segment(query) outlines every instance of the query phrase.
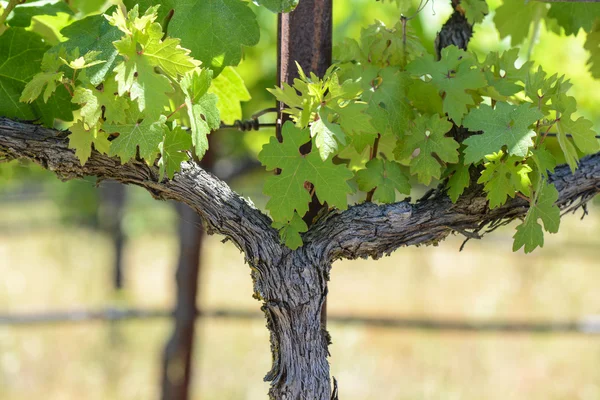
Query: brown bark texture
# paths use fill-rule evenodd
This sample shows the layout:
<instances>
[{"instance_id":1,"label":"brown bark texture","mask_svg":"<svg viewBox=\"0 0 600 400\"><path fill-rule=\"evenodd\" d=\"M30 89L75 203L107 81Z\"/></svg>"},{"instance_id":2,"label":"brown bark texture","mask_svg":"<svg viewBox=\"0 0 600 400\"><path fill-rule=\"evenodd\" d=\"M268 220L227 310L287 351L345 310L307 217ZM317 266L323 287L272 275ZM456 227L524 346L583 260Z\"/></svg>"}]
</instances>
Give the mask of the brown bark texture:
<instances>
[{"instance_id":1,"label":"brown bark texture","mask_svg":"<svg viewBox=\"0 0 600 400\"><path fill-rule=\"evenodd\" d=\"M327 285L330 263L314 260L308 255L300 260L296 257L287 258L281 265L285 270L314 271L302 290L311 295L298 303L297 299L288 304L266 303L263 308L266 314L271 332L271 340L274 360L273 369L265 378L273 383L269 394L272 399L330 399L331 393L329 373L329 365L327 360L329 335L326 329L327 312L326 305ZM332 29L333 7L332 0L302 0L292 13L279 14L278 29L278 83L281 87L285 83L293 85L293 80L299 77L297 63L306 74L313 73L320 77L324 76L332 61ZM309 228L318 214L327 205L321 203L313 193L308 212L302 217ZM279 102L278 128L276 133L278 140L282 141L281 128L284 122L289 119L289 115L282 112L285 105ZM301 154L310 154L312 147L310 142L300 147ZM283 347L285 352L279 351Z\"/></svg>"}]
</instances>

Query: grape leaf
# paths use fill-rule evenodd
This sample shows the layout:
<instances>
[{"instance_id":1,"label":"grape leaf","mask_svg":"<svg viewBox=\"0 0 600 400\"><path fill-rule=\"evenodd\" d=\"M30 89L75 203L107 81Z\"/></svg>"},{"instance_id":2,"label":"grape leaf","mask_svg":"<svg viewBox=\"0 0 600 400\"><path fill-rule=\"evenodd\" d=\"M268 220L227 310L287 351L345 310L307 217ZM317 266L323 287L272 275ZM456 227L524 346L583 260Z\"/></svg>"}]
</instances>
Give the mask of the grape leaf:
<instances>
[{"instance_id":1,"label":"grape leaf","mask_svg":"<svg viewBox=\"0 0 600 400\"><path fill-rule=\"evenodd\" d=\"M573 173L578 165L579 156L576 149L567 136L567 134L570 134L578 148L584 153L591 154L600 150L598 141L595 137L595 133L592 129L593 123L583 117L581 117L575 121L571 120L570 115L563 115L556 124L557 130L557 137L559 144Z\"/></svg>"},{"instance_id":2,"label":"grape leaf","mask_svg":"<svg viewBox=\"0 0 600 400\"><path fill-rule=\"evenodd\" d=\"M346 145L346 137L339 124L333 123L328 120L329 113L328 109L325 107L319 110L317 114L319 118L312 123L310 127L310 131L322 160L327 160L329 156L336 153L338 149L338 140L342 145Z\"/></svg>"},{"instance_id":3,"label":"grape leaf","mask_svg":"<svg viewBox=\"0 0 600 400\"><path fill-rule=\"evenodd\" d=\"M600 146L597 138L596 137L596 132L592 129L594 125L591 121L583 117L580 117L575 121L570 118L570 116L562 116L557 123L560 131L571 135L578 148L585 154L592 154L600 151Z\"/></svg>"},{"instance_id":4,"label":"grape leaf","mask_svg":"<svg viewBox=\"0 0 600 400\"><path fill-rule=\"evenodd\" d=\"M165 131L167 128L165 124L166 119L165 115L160 115L156 119L138 112L128 111L128 115L127 122L120 124L104 124L102 128L107 134L119 133L118 137L111 142L109 156L119 156L123 164L136 156L137 150L139 146L139 154L149 165L153 163L159 150L159 145L163 140ZM137 122L142 118L142 122Z\"/></svg>"},{"instance_id":5,"label":"grape leaf","mask_svg":"<svg viewBox=\"0 0 600 400\"><path fill-rule=\"evenodd\" d=\"M331 108L338 114L338 122L344 132L351 136L362 134L370 134L374 139L377 133L377 131L371 123L371 117L366 112L369 104L356 102L352 102L342 106L335 106Z\"/></svg>"},{"instance_id":6,"label":"grape leaf","mask_svg":"<svg viewBox=\"0 0 600 400\"><path fill-rule=\"evenodd\" d=\"M282 242L290 249L294 250L303 245L302 238L300 233L308 231L308 227L301 217L295 212L290 222L285 223L279 222L273 222L272 226L276 229L279 229L279 235Z\"/></svg>"},{"instance_id":7,"label":"grape leaf","mask_svg":"<svg viewBox=\"0 0 600 400\"><path fill-rule=\"evenodd\" d=\"M343 165L334 165L330 159L323 161L317 152L312 152L307 155L300 155L299 147L310 140L310 134L309 129L302 129L295 127L293 123L289 121L283 125L283 143L279 143L275 137L271 137L270 142L264 145L258 157L262 164L270 169L281 168L281 174L267 178L264 188L264 193L272 197L266 205L275 221L288 221L292 219L295 209L301 216L307 212L311 197L304 185L306 181L311 182L314 186L315 192L320 201L342 209L347 207L347 195L352 191L347 182L354 175Z\"/></svg>"},{"instance_id":8,"label":"grape leaf","mask_svg":"<svg viewBox=\"0 0 600 400\"><path fill-rule=\"evenodd\" d=\"M350 141L358 153L362 152L366 146L373 144L378 132L371 123L371 116L366 112L369 106L366 103L352 102L343 107L337 106L334 109L338 115L338 121L343 131L350 136Z\"/></svg>"},{"instance_id":9,"label":"grape leaf","mask_svg":"<svg viewBox=\"0 0 600 400\"><path fill-rule=\"evenodd\" d=\"M584 48L590 52L590 57L587 62L589 66L590 72L593 77L600 80L600 21L595 24L592 31L588 33Z\"/></svg>"},{"instance_id":10,"label":"grape leaf","mask_svg":"<svg viewBox=\"0 0 600 400\"><path fill-rule=\"evenodd\" d=\"M83 15L86 15L98 12L102 12L106 7L106 0L70 0L69 3L72 7L78 11Z\"/></svg>"},{"instance_id":11,"label":"grape leaf","mask_svg":"<svg viewBox=\"0 0 600 400\"><path fill-rule=\"evenodd\" d=\"M42 15L56 15L59 13L64 13L69 15L73 15L73 12L66 3L60 0L40 0L17 5L7 20L7 24L12 27L29 27L31 23L31 19L35 16Z\"/></svg>"},{"instance_id":12,"label":"grape leaf","mask_svg":"<svg viewBox=\"0 0 600 400\"><path fill-rule=\"evenodd\" d=\"M63 72L40 72L34 76L26 85L19 99L22 102L31 102L38 98L44 90L43 97L44 102L47 102L51 95L54 93L61 82L64 74Z\"/></svg>"},{"instance_id":13,"label":"grape leaf","mask_svg":"<svg viewBox=\"0 0 600 400\"><path fill-rule=\"evenodd\" d=\"M553 173L557 164L556 158L552 154L543 144L535 149L531 150L531 155L536 165L538 170L544 178L548 178L548 172Z\"/></svg>"},{"instance_id":14,"label":"grape leaf","mask_svg":"<svg viewBox=\"0 0 600 400\"><path fill-rule=\"evenodd\" d=\"M376 20L375 23L362 30L361 35L361 44L358 50L356 42L349 42L345 43L350 47L352 52L359 56L354 59L364 65L372 65L380 67L386 67L391 66L404 67L410 61L416 57L421 55L426 52L419 39L410 33L410 25L404 27L401 21L398 21L392 29L388 29L383 22Z\"/></svg>"},{"instance_id":15,"label":"grape leaf","mask_svg":"<svg viewBox=\"0 0 600 400\"><path fill-rule=\"evenodd\" d=\"M546 79L546 73L540 65L537 70L538 71L528 73L525 80L525 93L533 102L533 103L538 105L538 109L545 114L549 113L550 107L548 103L552 100L553 96L566 92L572 85L569 80L565 80L565 76L558 77L557 73Z\"/></svg>"},{"instance_id":16,"label":"grape leaf","mask_svg":"<svg viewBox=\"0 0 600 400\"><path fill-rule=\"evenodd\" d=\"M192 135L192 139L197 157L202 158L208 148L208 140L207 135L212 131L220 128L220 120L219 111L217 107L217 98L215 94L207 93L198 99L195 103L186 97L186 102Z\"/></svg>"},{"instance_id":17,"label":"grape leaf","mask_svg":"<svg viewBox=\"0 0 600 400\"><path fill-rule=\"evenodd\" d=\"M503 0L503 4L495 10L494 22L501 38L511 36L511 45L516 46L525 40L529 36L530 26L536 18L543 18L547 12L546 6L543 2L516 0Z\"/></svg>"},{"instance_id":18,"label":"grape leaf","mask_svg":"<svg viewBox=\"0 0 600 400\"><path fill-rule=\"evenodd\" d=\"M484 185L484 189L487 194L490 209L495 208L505 203L508 196L514 198L517 192L521 192L525 195L529 196L531 192L530 188L531 182L528 174L533 171L530 166L522 163L523 157L511 156L505 157L504 152L500 151L485 157L490 161L484 164L485 168L477 182Z\"/></svg>"},{"instance_id":19,"label":"grape leaf","mask_svg":"<svg viewBox=\"0 0 600 400\"><path fill-rule=\"evenodd\" d=\"M448 170L448 174L449 178L447 184L448 190L448 194L453 203L457 201L459 197L470 184L471 182L470 178L469 165L464 165L464 156L461 152L459 159L459 162L450 166Z\"/></svg>"},{"instance_id":20,"label":"grape leaf","mask_svg":"<svg viewBox=\"0 0 600 400\"><path fill-rule=\"evenodd\" d=\"M475 163L481 160L487 155L494 153L506 146L508 150L508 154L523 157L527 155L528 150L533 144L532 138L535 137L535 132L528 127L544 116L537 108L531 108L529 103L525 103L515 106L502 102L497 102L495 109L487 105L482 105L478 108L471 111L465 118L463 125L472 131L483 131L482 135L472 135L463 142L468 146L465 151L465 163Z\"/></svg>"},{"instance_id":21,"label":"grape leaf","mask_svg":"<svg viewBox=\"0 0 600 400\"><path fill-rule=\"evenodd\" d=\"M121 123L125 121L126 117L126 112L129 108L129 102L127 98L119 96L117 83L113 77L109 77L99 88L92 91L97 98L97 102L104 108L104 117L106 123Z\"/></svg>"},{"instance_id":22,"label":"grape leaf","mask_svg":"<svg viewBox=\"0 0 600 400\"><path fill-rule=\"evenodd\" d=\"M73 107L70 96L64 87L58 87L55 96L50 97L46 104L40 98L29 104L18 102L27 83L39 72L43 55L48 48L43 42L39 35L27 31L22 28L10 28L1 36L0 43L0 115L11 118L16 118L24 120L39 120L47 126L52 126L55 118L71 122Z\"/></svg>"},{"instance_id":23,"label":"grape leaf","mask_svg":"<svg viewBox=\"0 0 600 400\"><path fill-rule=\"evenodd\" d=\"M165 74L174 79L193 70L198 66L198 62L189 57L189 51L180 47L178 40L169 38L162 40L163 33L159 24L154 22L156 15L154 8L149 8L143 16L138 16L138 8L136 5L126 17L119 9L108 18L109 22L125 32L131 32L113 44L126 59L115 68L120 96L126 91L130 91L132 100L137 100L140 111L153 115L161 113L169 104L169 97L165 94L173 92L173 87ZM159 67L164 74L155 71L155 67Z\"/></svg>"},{"instance_id":24,"label":"grape leaf","mask_svg":"<svg viewBox=\"0 0 600 400\"><path fill-rule=\"evenodd\" d=\"M254 3L258 5L266 8L275 13L286 13L292 11L298 4L299 0L253 0Z\"/></svg>"},{"instance_id":25,"label":"grape leaf","mask_svg":"<svg viewBox=\"0 0 600 400\"><path fill-rule=\"evenodd\" d=\"M213 71L206 69L196 69L191 71L183 76L180 81L180 87L187 98L193 103L206 94L212 84Z\"/></svg>"},{"instance_id":26,"label":"grape leaf","mask_svg":"<svg viewBox=\"0 0 600 400\"><path fill-rule=\"evenodd\" d=\"M585 154L591 154L600 150L600 145L593 129L593 123L583 117L581 117L574 121L571 118L572 114L577 110L577 103L574 97L561 93L551 97L552 103L550 108L556 111L557 118L556 125L558 131L557 136L558 142L565 155L566 160L573 172L576 168L579 155L567 136L569 133L578 149Z\"/></svg>"},{"instance_id":27,"label":"grape leaf","mask_svg":"<svg viewBox=\"0 0 600 400\"><path fill-rule=\"evenodd\" d=\"M460 124L463 117L468 111L467 106L475 104L473 98L466 90L475 90L486 86L486 80L477 65L476 60L472 54L459 49L455 46L450 46L442 49L441 60L436 62L432 55L428 54L411 62L405 69L418 77L431 76L431 83L436 86L443 95L443 110L455 123Z\"/></svg>"},{"instance_id":28,"label":"grape leaf","mask_svg":"<svg viewBox=\"0 0 600 400\"><path fill-rule=\"evenodd\" d=\"M163 142L159 144L159 148L161 157L158 163L159 167L160 179L161 181L165 175L170 179L173 178L175 172L179 172L181 168L181 163L189 160L189 157L186 151L192 147L192 140L190 134L184 131L181 127L177 126L172 131L167 129L165 131L165 136Z\"/></svg>"},{"instance_id":29,"label":"grape leaf","mask_svg":"<svg viewBox=\"0 0 600 400\"><path fill-rule=\"evenodd\" d=\"M83 121L79 120L69 128L70 132L69 139L69 149L75 149L75 153L80 161L81 165L84 165L89 158L91 154L93 143L96 150L104 154L108 154L111 142L108 139L108 134L99 131L95 125L89 129L86 129Z\"/></svg>"},{"instance_id":30,"label":"grape leaf","mask_svg":"<svg viewBox=\"0 0 600 400\"><path fill-rule=\"evenodd\" d=\"M77 87L74 92L72 102L81 105L80 115L84 123L91 127L95 125L101 117L102 113L101 106L98 102L98 100L91 89L81 87Z\"/></svg>"},{"instance_id":31,"label":"grape leaf","mask_svg":"<svg viewBox=\"0 0 600 400\"><path fill-rule=\"evenodd\" d=\"M539 246L539 247L543 247L544 239L542 227L535 219L526 217L526 218L521 224L516 227L516 232L513 236L514 240L513 249L515 252L524 246L525 253L529 253Z\"/></svg>"},{"instance_id":32,"label":"grape leaf","mask_svg":"<svg viewBox=\"0 0 600 400\"><path fill-rule=\"evenodd\" d=\"M251 97L241 77L233 67L226 67L212 82L209 89L209 93L214 93L218 98L218 107L222 121L227 124L232 124L237 120L242 120L242 114L241 101L249 101Z\"/></svg>"},{"instance_id":33,"label":"grape leaf","mask_svg":"<svg viewBox=\"0 0 600 400\"><path fill-rule=\"evenodd\" d=\"M375 158L367 162L365 169L357 171L356 175L356 179L360 190L368 192L374 189L373 200L383 203L391 203L395 202L396 198L395 190L406 195L410 195L411 187L409 181L402 171L401 165L396 162Z\"/></svg>"},{"instance_id":34,"label":"grape leaf","mask_svg":"<svg viewBox=\"0 0 600 400\"><path fill-rule=\"evenodd\" d=\"M414 114L406 94L407 89L411 82L410 78L406 72L397 72L392 68L387 68L380 71L380 83L374 91L363 95L363 99L369 103L369 107L367 112L372 118L371 123L376 130L382 134L390 132L400 137L404 134Z\"/></svg>"},{"instance_id":35,"label":"grape leaf","mask_svg":"<svg viewBox=\"0 0 600 400\"><path fill-rule=\"evenodd\" d=\"M414 107L423 114L438 114L441 116L444 114L443 109L443 104L441 96L439 95L439 91L435 86L421 80L415 80L408 86L407 93Z\"/></svg>"},{"instance_id":36,"label":"grape leaf","mask_svg":"<svg viewBox=\"0 0 600 400\"><path fill-rule=\"evenodd\" d=\"M577 35L580 28L587 32L590 32L595 21L600 15L600 4L593 2L583 2L579 3L571 2L556 2L552 3L548 12L548 17L556 19L559 25L564 28L566 35Z\"/></svg>"},{"instance_id":37,"label":"grape leaf","mask_svg":"<svg viewBox=\"0 0 600 400\"><path fill-rule=\"evenodd\" d=\"M274 88L267 88L267 90L276 97L279 101L283 103L289 108L302 108L303 104L302 96L300 96L294 88L287 83L284 82L281 87L278 86Z\"/></svg>"},{"instance_id":38,"label":"grape leaf","mask_svg":"<svg viewBox=\"0 0 600 400\"><path fill-rule=\"evenodd\" d=\"M467 20L471 25L482 22L486 15L488 14L489 10L486 0L461 0L459 6L464 10L464 14Z\"/></svg>"},{"instance_id":39,"label":"grape leaf","mask_svg":"<svg viewBox=\"0 0 600 400\"><path fill-rule=\"evenodd\" d=\"M398 141L394 154L398 160L403 161L408 160L411 174L417 175L420 182L429 185L432 178L441 178L442 166L440 162L456 163L459 159L457 150L460 145L452 138L444 136L452 128L452 124L447 119L434 115L432 116L420 116L409 129L408 133L403 140Z\"/></svg>"},{"instance_id":40,"label":"grape leaf","mask_svg":"<svg viewBox=\"0 0 600 400\"><path fill-rule=\"evenodd\" d=\"M233 66L239 64L242 54L242 46L253 46L258 43L260 34L259 27L254 13L244 1L238 0L144 0L140 1L124 0L125 5L131 9L135 4L139 4L141 11L152 5L161 5L159 18L163 18L171 9L175 10L173 16L168 25L168 34L181 39L182 46L191 50L191 55L202 62L206 66L218 72L227 66ZM274 0L270 0L270 4L274 4Z\"/></svg>"},{"instance_id":41,"label":"grape leaf","mask_svg":"<svg viewBox=\"0 0 600 400\"><path fill-rule=\"evenodd\" d=\"M80 54L85 54L91 51L99 51L97 58L106 62L101 64L95 65L86 70L86 74L91 84L95 86L104 81L106 77L122 59L118 54L118 50L114 47L113 42L121 38L123 34L119 29L113 26L101 15L93 15L80 20L76 21L65 28L61 30L61 34L68 38L68 40L54 47L51 51L58 53L62 49L68 53L72 53L77 48ZM111 12L111 8L106 12Z\"/></svg>"},{"instance_id":42,"label":"grape leaf","mask_svg":"<svg viewBox=\"0 0 600 400\"><path fill-rule=\"evenodd\" d=\"M525 253L529 253L538 247L543 247L544 241L542 227L537 220L541 219L545 230L551 233L557 233L560 223L560 209L554 204L558 199L559 195L554 185L549 184L546 182L540 182L540 188L536 194L535 202L531 205L527 215L523 223L516 227L517 231L513 237L514 238L513 251L517 251L524 246Z\"/></svg>"},{"instance_id":43,"label":"grape leaf","mask_svg":"<svg viewBox=\"0 0 600 400\"><path fill-rule=\"evenodd\" d=\"M159 24L153 24L148 27L149 40L140 43L144 49L144 56L148 58L150 65L159 67L168 75L174 78L180 75L182 75L200 65L200 62L189 56L190 50L183 48L179 45L180 40L175 38L166 38L162 41L163 34L162 29Z\"/></svg>"},{"instance_id":44,"label":"grape leaf","mask_svg":"<svg viewBox=\"0 0 600 400\"><path fill-rule=\"evenodd\" d=\"M511 96L523 90L523 86L517 82L525 82L529 71L533 62L527 62L518 68L514 67L520 53L518 48L514 48L506 51L501 55L497 52L492 52L488 54L484 63L486 68L484 73L489 85L495 89L500 96Z\"/></svg>"},{"instance_id":45,"label":"grape leaf","mask_svg":"<svg viewBox=\"0 0 600 400\"><path fill-rule=\"evenodd\" d=\"M144 57L136 57L120 63L115 69L119 96L122 96L125 92L130 91L131 100L137 100L139 110L144 112L149 115L154 115L162 113L169 104L169 98L166 93L172 93L174 90L168 78L162 74L156 73L152 65L150 65Z\"/></svg>"},{"instance_id":46,"label":"grape leaf","mask_svg":"<svg viewBox=\"0 0 600 400\"><path fill-rule=\"evenodd\" d=\"M93 50L88 52L84 56L79 56L79 50L75 49L74 53L70 56L71 62L62 57L59 58L65 66L66 65L73 70L80 70L88 68L100 64L105 63L105 60L96 60L100 53L101 52Z\"/></svg>"},{"instance_id":47,"label":"grape leaf","mask_svg":"<svg viewBox=\"0 0 600 400\"><path fill-rule=\"evenodd\" d=\"M207 93L212 79L212 71L208 70L196 70L185 75L180 82L181 88L185 95L185 101L188 117L189 117L193 143L198 157L202 158L208 148L208 140L207 136L211 131L219 128L220 124L220 115L217 106L218 99L216 95L212 93Z\"/></svg>"}]
</instances>

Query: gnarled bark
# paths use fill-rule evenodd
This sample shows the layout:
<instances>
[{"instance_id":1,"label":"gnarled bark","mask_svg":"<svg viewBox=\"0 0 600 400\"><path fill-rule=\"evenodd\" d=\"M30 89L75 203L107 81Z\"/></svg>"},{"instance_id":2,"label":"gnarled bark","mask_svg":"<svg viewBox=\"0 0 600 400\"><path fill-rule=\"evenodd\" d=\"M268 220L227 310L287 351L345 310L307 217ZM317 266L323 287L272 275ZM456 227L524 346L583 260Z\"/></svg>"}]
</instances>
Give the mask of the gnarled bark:
<instances>
[{"instance_id":1,"label":"gnarled bark","mask_svg":"<svg viewBox=\"0 0 600 400\"><path fill-rule=\"evenodd\" d=\"M255 282L264 303L262 308L266 315L270 334L273 363L271 370L264 379L273 382L269 394L271 399L284 400L309 399L329 400L331 393L329 379L328 348L329 336L320 319L321 309L327 293L327 285L330 263L318 257L301 247L298 251L285 250L284 255L279 263L271 266L268 271L261 271L261 278Z\"/></svg>"},{"instance_id":2,"label":"gnarled bark","mask_svg":"<svg viewBox=\"0 0 600 400\"><path fill-rule=\"evenodd\" d=\"M303 237L305 245L294 252L280 245L277 233L271 226L270 218L231 190L226 184L193 163L185 163L173 180L159 181L157 168L135 160L121 166L119 160L93 151L90 159L83 167L68 146L64 133L34 125L0 118L0 160L27 159L55 172L63 180L91 175L143 187L158 199L173 199L187 204L201 217L208 232L222 234L243 251L252 270L255 296L262 301L271 334L274 367L265 379L272 380L271 399L329 399L330 388L327 349L328 335L319 322L320 307L327 292L327 279L332 261L339 258L380 257L402 246L438 243L454 230L473 237L467 230L482 232L489 223L493 226L523 216L527 210L527 202L517 198L494 210L489 210L483 192L475 186L453 205L442 190L414 204L405 201L389 205L361 204L344 211L331 211L313 225ZM558 205L564 209L580 206L600 191L600 153L583 158L579 168L573 175L567 166L559 166L550 179L556 186L560 195Z\"/></svg>"}]
</instances>

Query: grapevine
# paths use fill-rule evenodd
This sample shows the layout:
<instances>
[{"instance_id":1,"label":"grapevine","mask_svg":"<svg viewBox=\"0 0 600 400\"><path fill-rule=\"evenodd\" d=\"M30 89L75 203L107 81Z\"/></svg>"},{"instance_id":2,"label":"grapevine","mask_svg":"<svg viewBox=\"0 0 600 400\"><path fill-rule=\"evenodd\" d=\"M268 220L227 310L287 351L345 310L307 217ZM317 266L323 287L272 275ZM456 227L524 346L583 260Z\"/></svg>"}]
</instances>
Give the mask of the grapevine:
<instances>
[{"instance_id":1,"label":"grapevine","mask_svg":"<svg viewBox=\"0 0 600 400\"><path fill-rule=\"evenodd\" d=\"M382 203L396 203L399 194L409 195L416 185L440 186L454 202L467 190L484 190L490 210L501 206L517 196L527 202L530 210L515 231L513 249L528 252L544 245L544 232L557 233L560 221L557 190L547 178L564 159L574 172L582 156L600 151L591 120L575 116L578 102L568 93L571 85L565 76L549 75L530 61L518 66L518 49L489 53L485 59L455 46L444 47L439 59L428 53L410 30L410 21L403 17L391 28L379 21L364 29L357 40L346 38L334 48L335 61L322 78L302 69L293 84L269 89L292 119L283 125L282 142L273 136L257 157L267 169L280 172L266 179L264 191L270 198L266 206L282 241L292 249L300 248L307 225L303 220L313 193L322 204L346 210L349 196L362 192L362 199ZM217 12L206 9L208 3L168 1L165 7L149 0L119 6L74 22L61 30L64 40L51 47L36 34L19 27L26 22L15 0L9 3L16 12L3 28L0 54L11 54L15 45L35 53L38 64L18 73L21 84L13 87L7 98L20 100L0 104L0 113L12 117L39 121L51 127L55 120L69 121L69 145L84 165L94 149L127 163L134 158L159 167L160 179L175 179L183 162L202 158L208 148L208 134L241 118L240 102L250 97L234 68L241 60L243 46L252 46L258 42L258 26L249 6L237 0L217 0L225 6ZM585 16L598 10L595 4L571 10L569 5L506 0L493 17L501 36L510 36L514 46L529 36L530 22L552 17L570 35L582 29L588 33L585 48L591 51L590 72L598 77L598 22ZM457 9L472 24L481 22L489 12L485 2L478 0L462 1ZM209 28L199 40L183 16L190 12L201 16L212 15ZM292 10L297 1L264 0L256 2L276 12ZM510 7L524 7L522 14L510 21L507 14ZM301 155L299 148L310 141L313 151ZM555 134L559 147L548 146L547 136Z\"/></svg>"}]
</instances>

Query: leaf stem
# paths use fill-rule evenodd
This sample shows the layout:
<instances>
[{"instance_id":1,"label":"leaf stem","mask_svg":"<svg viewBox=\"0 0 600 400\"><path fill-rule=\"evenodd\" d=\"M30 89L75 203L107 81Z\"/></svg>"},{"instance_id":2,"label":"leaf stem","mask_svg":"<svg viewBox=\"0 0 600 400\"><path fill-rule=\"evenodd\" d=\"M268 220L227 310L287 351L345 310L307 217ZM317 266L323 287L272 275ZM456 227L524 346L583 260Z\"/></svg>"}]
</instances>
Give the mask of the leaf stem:
<instances>
[{"instance_id":1,"label":"leaf stem","mask_svg":"<svg viewBox=\"0 0 600 400\"><path fill-rule=\"evenodd\" d=\"M372 147L369 161L375 159L377 156L379 143L381 136L379 132L377 136L375 139ZM374 188L368 192L366 196L366 200L367 202L371 202L376 188Z\"/></svg>"},{"instance_id":2,"label":"leaf stem","mask_svg":"<svg viewBox=\"0 0 600 400\"><path fill-rule=\"evenodd\" d=\"M73 91L69 88L69 85L65 82L63 82L63 85L66 89L72 98L74 95Z\"/></svg>"},{"instance_id":3,"label":"leaf stem","mask_svg":"<svg viewBox=\"0 0 600 400\"><path fill-rule=\"evenodd\" d=\"M530 204L532 201L532 199L526 196L519 192L516 192L516 196L525 200L529 202Z\"/></svg>"},{"instance_id":4,"label":"leaf stem","mask_svg":"<svg viewBox=\"0 0 600 400\"><path fill-rule=\"evenodd\" d=\"M548 127L548 128L544 134L541 140L540 141L539 145L543 144L544 141L548 135L550 130L554 125L560 118L556 118Z\"/></svg>"},{"instance_id":5,"label":"leaf stem","mask_svg":"<svg viewBox=\"0 0 600 400\"><path fill-rule=\"evenodd\" d=\"M186 107L186 103L183 103L179 106L172 112L167 116L167 121L170 118L177 112L183 108Z\"/></svg>"},{"instance_id":6,"label":"leaf stem","mask_svg":"<svg viewBox=\"0 0 600 400\"><path fill-rule=\"evenodd\" d=\"M0 36L7 29L8 29L5 24L5 22L8 17L8 16L16 6L25 2L27 0L10 0L6 8L0 17Z\"/></svg>"},{"instance_id":7,"label":"leaf stem","mask_svg":"<svg viewBox=\"0 0 600 400\"><path fill-rule=\"evenodd\" d=\"M531 58L534 46L538 38L540 30L541 24L541 8L537 7L535 13L533 17L534 19L534 25L531 36L527 51L526 59L529 61Z\"/></svg>"}]
</instances>

